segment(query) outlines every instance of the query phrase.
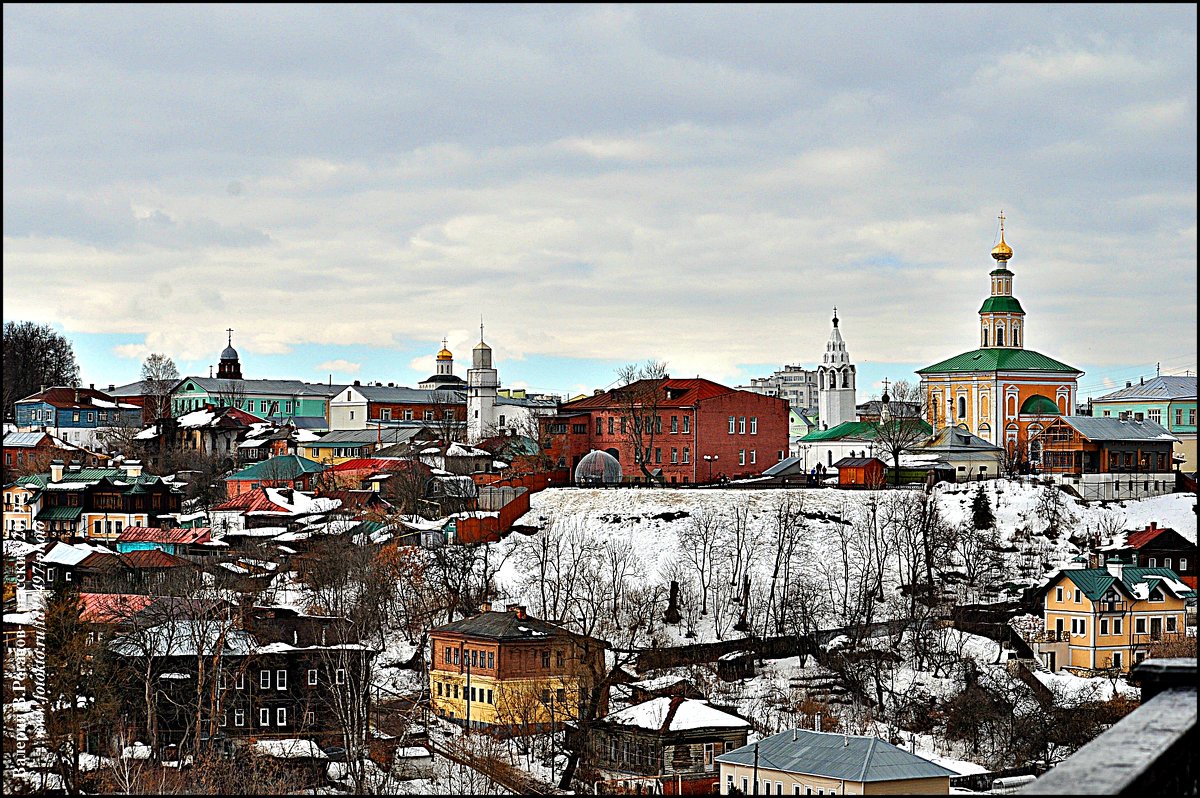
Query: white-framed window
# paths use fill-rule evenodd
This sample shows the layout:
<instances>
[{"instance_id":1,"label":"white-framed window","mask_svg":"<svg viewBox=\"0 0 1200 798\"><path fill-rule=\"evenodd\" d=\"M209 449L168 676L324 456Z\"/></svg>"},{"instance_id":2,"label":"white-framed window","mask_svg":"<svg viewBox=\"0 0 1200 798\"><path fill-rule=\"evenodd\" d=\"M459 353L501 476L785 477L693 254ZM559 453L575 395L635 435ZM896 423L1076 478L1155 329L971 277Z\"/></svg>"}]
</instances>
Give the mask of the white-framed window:
<instances>
[{"instance_id":1,"label":"white-framed window","mask_svg":"<svg viewBox=\"0 0 1200 798\"><path fill-rule=\"evenodd\" d=\"M757 417L751 417L750 422L750 434L756 435L758 431L758 421Z\"/></svg>"},{"instance_id":2,"label":"white-framed window","mask_svg":"<svg viewBox=\"0 0 1200 798\"><path fill-rule=\"evenodd\" d=\"M682 463L686 464L690 463L690 447L684 447L683 452L683 456Z\"/></svg>"},{"instance_id":3,"label":"white-framed window","mask_svg":"<svg viewBox=\"0 0 1200 798\"><path fill-rule=\"evenodd\" d=\"M309 669L307 673L307 682L309 686L313 686L317 685L318 681L318 673L317 669Z\"/></svg>"},{"instance_id":4,"label":"white-framed window","mask_svg":"<svg viewBox=\"0 0 1200 798\"><path fill-rule=\"evenodd\" d=\"M728 416L728 430L729 434L734 434L736 430L736 416Z\"/></svg>"},{"instance_id":5,"label":"white-framed window","mask_svg":"<svg viewBox=\"0 0 1200 798\"><path fill-rule=\"evenodd\" d=\"M346 680L346 673L345 669L337 669L335 673L335 684L344 684Z\"/></svg>"},{"instance_id":6,"label":"white-framed window","mask_svg":"<svg viewBox=\"0 0 1200 798\"><path fill-rule=\"evenodd\" d=\"M276 725L281 726L286 726L287 722L287 710L284 706L276 709Z\"/></svg>"},{"instance_id":7,"label":"white-framed window","mask_svg":"<svg viewBox=\"0 0 1200 798\"><path fill-rule=\"evenodd\" d=\"M1172 558L1168 557L1165 557L1163 563L1163 567L1168 569L1172 568Z\"/></svg>"},{"instance_id":8,"label":"white-framed window","mask_svg":"<svg viewBox=\"0 0 1200 798\"><path fill-rule=\"evenodd\" d=\"M1146 634L1146 618L1140 617L1135 619L1135 634Z\"/></svg>"},{"instance_id":9,"label":"white-framed window","mask_svg":"<svg viewBox=\"0 0 1200 798\"><path fill-rule=\"evenodd\" d=\"M746 463L746 449L739 449L739 457L738 464L744 466Z\"/></svg>"},{"instance_id":10,"label":"white-framed window","mask_svg":"<svg viewBox=\"0 0 1200 798\"><path fill-rule=\"evenodd\" d=\"M682 423L683 421L682 432L686 434L690 433L690 416L683 416Z\"/></svg>"},{"instance_id":11,"label":"white-framed window","mask_svg":"<svg viewBox=\"0 0 1200 798\"><path fill-rule=\"evenodd\" d=\"M227 713L223 712L220 717L219 722L220 727L227 727Z\"/></svg>"},{"instance_id":12,"label":"white-framed window","mask_svg":"<svg viewBox=\"0 0 1200 798\"><path fill-rule=\"evenodd\" d=\"M309 710L305 712L304 719L304 725L307 727L311 727L315 725L315 714L313 710Z\"/></svg>"},{"instance_id":13,"label":"white-framed window","mask_svg":"<svg viewBox=\"0 0 1200 798\"><path fill-rule=\"evenodd\" d=\"M746 434L746 417L739 417L738 430L739 434Z\"/></svg>"},{"instance_id":14,"label":"white-framed window","mask_svg":"<svg viewBox=\"0 0 1200 798\"><path fill-rule=\"evenodd\" d=\"M751 449L750 452L750 464L756 464L756 450Z\"/></svg>"},{"instance_id":15,"label":"white-framed window","mask_svg":"<svg viewBox=\"0 0 1200 798\"><path fill-rule=\"evenodd\" d=\"M1122 634L1123 624L1123 618L1113 618L1113 634L1118 635Z\"/></svg>"},{"instance_id":16,"label":"white-framed window","mask_svg":"<svg viewBox=\"0 0 1200 798\"><path fill-rule=\"evenodd\" d=\"M1165 621L1165 628L1167 632L1173 633L1177 631L1177 616L1171 615L1167 615Z\"/></svg>"},{"instance_id":17,"label":"white-framed window","mask_svg":"<svg viewBox=\"0 0 1200 798\"><path fill-rule=\"evenodd\" d=\"M1148 560L1148 567L1157 567L1157 557L1150 557Z\"/></svg>"},{"instance_id":18,"label":"white-framed window","mask_svg":"<svg viewBox=\"0 0 1200 798\"><path fill-rule=\"evenodd\" d=\"M287 671L284 669L280 669L276 671L276 690L287 690Z\"/></svg>"},{"instance_id":19,"label":"white-framed window","mask_svg":"<svg viewBox=\"0 0 1200 798\"><path fill-rule=\"evenodd\" d=\"M270 726L270 710L267 708L260 708L260 726Z\"/></svg>"},{"instance_id":20,"label":"white-framed window","mask_svg":"<svg viewBox=\"0 0 1200 798\"><path fill-rule=\"evenodd\" d=\"M245 672L238 672L236 675L235 684L235 688L240 690L245 688Z\"/></svg>"},{"instance_id":21,"label":"white-framed window","mask_svg":"<svg viewBox=\"0 0 1200 798\"><path fill-rule=\"evenodd\" d=\"M265 689L270 689L271 674L270 670L264 669L260 671L260 688Z\"/></svg>"},{"instance_id":22,"label":"white-framed window","mask_svg":"<svg viewBox=\"0 0 1200 798\"><path fill-rule=\"evenodd\" d=\"M678 447L671 447L671 464L678 464Z\"/></svg>"},{"instance_id":23,"label":"white-framed window","mask_svg":"<svg viewBox=\"0 0 1200 798\"><path fill-rule=\"evenodd\" d=\"M1109 635L1109 619L1105 618L1101 618L1099 622L1100 625L1099 632L1100 635Z\"/></svg>"},{"instance_id":24,"label":"white-framed window","mask_svg":"<svg viewBox=\"0 0 1200 798\"><path fill-rule=\"evenodd\" d=\"M1182 574L1186 572L1188 567L1188 562L1186 558L1181 557L1179 561L1179 567L1178 572Z\"/></svg>"},{"instance_id":25,"label":"white-framed window","mask_svg":"<svg viewBox=\"0 0 1200 798\"><path fill-rule=\"evenodd\" d=\"M243 727L245 724L245 710L240 708L234 710L234 725L237 727Z\"/></svg>"}]
</instances>

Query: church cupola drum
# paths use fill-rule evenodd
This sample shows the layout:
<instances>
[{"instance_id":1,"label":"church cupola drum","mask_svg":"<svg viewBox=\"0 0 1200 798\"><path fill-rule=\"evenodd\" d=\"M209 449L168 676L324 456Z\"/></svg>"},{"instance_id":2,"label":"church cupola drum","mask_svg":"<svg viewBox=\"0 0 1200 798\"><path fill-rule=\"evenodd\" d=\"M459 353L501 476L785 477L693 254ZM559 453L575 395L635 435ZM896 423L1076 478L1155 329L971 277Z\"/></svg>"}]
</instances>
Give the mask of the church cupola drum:
<instances>
[{"instance_id":1,"label":"church cupola drum","mask_svg":"<svg viewBox=\"0 0 1200 798\"><path fill-rule=\"evenodd\" d=\"M1013 273L1008 268L1008 262L1014 253L1004 240L1004 218L1003 211L1000 216L1000 242L990 253L998 266L990 272L991 286L990 295L980 308L980 348L1022 348L1024 336L1024 312L1019 302L1012 294Z\"/></svg>"},{"instance_id":2,"label":"church cupola drum","mask_svg":"<svg viewBox=\"0 0 1200 798\"><path fill-rule=\"evenodd\" d=\"M227 330L228 337L227 342L227 347L222 351L219 361L217 378L222 379L243 380L238 352L232 347L231 338L233 330L231 328Z\"/></svg>"}]
</instances>

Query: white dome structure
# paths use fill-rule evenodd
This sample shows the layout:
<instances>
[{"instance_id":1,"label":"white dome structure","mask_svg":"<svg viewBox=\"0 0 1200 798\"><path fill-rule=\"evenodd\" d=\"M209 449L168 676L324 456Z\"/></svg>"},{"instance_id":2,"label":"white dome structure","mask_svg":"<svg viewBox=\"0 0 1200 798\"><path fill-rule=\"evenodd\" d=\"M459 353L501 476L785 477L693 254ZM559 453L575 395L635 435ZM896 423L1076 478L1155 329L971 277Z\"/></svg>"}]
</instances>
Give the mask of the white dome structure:
<instances>
[{"instance_id":1,"label":"white dome structure","mask_svg":"<svg viewBox=\"0 0 1200 798\"><path fill-rule=\"evenodd\" d=\"M593 450L582 458L575 470L575 483L581 485L598 485L619 484L622 480L622 470L618 459L607 452L599 450Z\"/></svg>"}]
</instances>

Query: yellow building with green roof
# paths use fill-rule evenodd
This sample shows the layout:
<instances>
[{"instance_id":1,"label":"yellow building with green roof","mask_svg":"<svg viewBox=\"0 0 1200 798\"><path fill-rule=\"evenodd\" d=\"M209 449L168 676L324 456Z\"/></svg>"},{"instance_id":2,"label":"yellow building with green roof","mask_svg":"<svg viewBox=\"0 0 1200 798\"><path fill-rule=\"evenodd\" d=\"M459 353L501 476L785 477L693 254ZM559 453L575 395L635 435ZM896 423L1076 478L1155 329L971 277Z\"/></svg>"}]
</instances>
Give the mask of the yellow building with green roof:
<instances>
[{"instance_id":1,"label":"yellow building with green roof","mask_svg":"<svg viewBox=\"0 0 1200 798\"><path fill-rule=\"evenodd\" d=\"M990 272L991 293L979 310L980 347L917 370L927 405L927 420L935 431L955 425L1003 448L1020 462L1036 458L1036 452L1028 452L1028 441L1056 416L1074 414L1080 370L1025 347L1025 312L1012 292L1014 273L1007 268L1014 251L1004 242L1004 217L1001 213L1001 241L990 253L998 266Z\"/></svg>"}]
</instances>

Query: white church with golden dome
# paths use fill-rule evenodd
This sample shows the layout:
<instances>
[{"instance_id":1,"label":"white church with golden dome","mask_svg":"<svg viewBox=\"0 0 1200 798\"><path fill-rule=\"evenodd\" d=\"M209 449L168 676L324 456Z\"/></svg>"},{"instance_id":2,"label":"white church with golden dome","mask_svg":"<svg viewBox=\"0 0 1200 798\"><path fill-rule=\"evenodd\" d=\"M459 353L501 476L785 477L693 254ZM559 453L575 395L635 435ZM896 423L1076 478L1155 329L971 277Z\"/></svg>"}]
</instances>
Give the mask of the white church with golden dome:
<instances>
[{"instance_id":1,"label":"white church with golden dome","mask_svg":"<svg viewBox=\"0 0 1200 798\"><path fill-rule=\"evenodd\" d=\"M419 383L417 388L427 390L461 390L466 387L466 382L453 373L454 363L453 356L447 347L447 340L443 339L443 346L436 356L436 368L435 373Z\"/></svg>"},{"instance_id":2,"label":"white church with golden dome","mask_svg":"<svg viewBox=\"0 0 1200 798\"><path fill-rule=\"evenodd\" d=\"M1026 347L1026 313L1012 292L1014 274L1007 266L1014 252L1004 239L1004 214L1000 215L1000 243L990 252L997 265L990 273L990 294L979 310L979 348L917 370L927 405L927 420L936 431L951 426L963 428L1025 459L1028 453L1023 451L1026 442L1057 416L1073 414L1077 395L1077 380L1084 372Z\"/></svg>"}]
</instances>

